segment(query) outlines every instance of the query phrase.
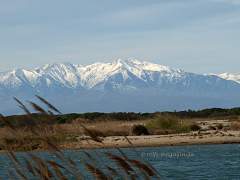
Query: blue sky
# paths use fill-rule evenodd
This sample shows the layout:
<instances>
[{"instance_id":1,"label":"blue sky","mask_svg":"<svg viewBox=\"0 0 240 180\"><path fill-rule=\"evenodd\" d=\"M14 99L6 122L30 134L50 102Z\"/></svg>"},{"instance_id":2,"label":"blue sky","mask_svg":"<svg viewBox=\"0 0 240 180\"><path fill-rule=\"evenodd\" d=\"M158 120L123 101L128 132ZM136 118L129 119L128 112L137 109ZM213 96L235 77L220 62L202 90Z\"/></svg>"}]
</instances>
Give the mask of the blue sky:
<instances>
[{"instance_id":1,"label":"blue sky","mask_svg":"<svg viewBox=\"0 0 240 180\"><path fill-rule=\"evenodd\" d=\"M123 0L119 1L115 0L39 0L0 0L0 71L18 67L25 67L29 68L47 63L60 62L69 62L83 64L89 64L98 61L111 61L112 59L134 57L143 60L147 60L173 67L180 68L189 71L201 73L240 72L240 0Z\"/></svg>"}]
</instances>

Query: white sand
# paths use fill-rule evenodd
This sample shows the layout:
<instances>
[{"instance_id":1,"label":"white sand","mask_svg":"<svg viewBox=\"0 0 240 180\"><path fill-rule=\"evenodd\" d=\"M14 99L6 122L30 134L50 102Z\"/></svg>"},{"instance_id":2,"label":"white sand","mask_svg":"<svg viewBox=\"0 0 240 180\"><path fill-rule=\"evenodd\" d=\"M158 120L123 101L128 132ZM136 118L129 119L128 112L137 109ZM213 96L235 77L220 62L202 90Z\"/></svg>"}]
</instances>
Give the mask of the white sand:
<instances>
[{"instance_id":1,"label":"white sand","mask_svg":"<svg viewBox=\"0 0 240 180\"><path fill-rule=\"evenodd\" d=\"M240 143L240 131L226 131L228 132L220 131L216 131L212 131L198 132L182 134L161 135L139 136L129 136L127 137L135 147L143 147L166 146L185 145L200 144L222 144L229 143L227 144L236 143ZM105 147L103 148L116 147L131 147L131 146L125 137L121 136L113 136L109 137L102 138L103 143L98 143L93 141L88 138L79 138L78 142L71 143L62 145L62 147L68 149L91 148L98 148Z\"/></svg>"}]
</instances>

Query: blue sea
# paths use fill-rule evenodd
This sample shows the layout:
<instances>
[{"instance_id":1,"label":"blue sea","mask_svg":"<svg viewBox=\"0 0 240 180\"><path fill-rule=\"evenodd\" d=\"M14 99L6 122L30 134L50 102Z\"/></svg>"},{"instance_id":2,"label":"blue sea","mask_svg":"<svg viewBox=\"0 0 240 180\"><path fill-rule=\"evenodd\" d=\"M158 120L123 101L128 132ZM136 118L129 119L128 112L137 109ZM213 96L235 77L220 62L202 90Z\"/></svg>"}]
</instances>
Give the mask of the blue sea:
<instances>
[{"instance_id":1,"label":"blue sea","mask_svg":"<svg viewBox=\"0 0 240 180\"><path fill-rule=\"evenodd\" d=\"M240 144L225 144L221 145L202 145L180 146L162 147L136 148L135 150L127 148L121 149L130 159L136 159L151 163L159 173L162 180L173 180L175 179L180 180L201 179L232 180L230 179L239 180L240 178ZM80 150L73 151L64 151L65 157L69 157L74 160L84 174L84 179L90 179L89 175L82 165L81 165L83 161L91 163L92 160L86 157L86 153ZM113 168L115 164L103 156L104 152L119 153L116 149L99 149L97 150L86 150L84 151L98 158L96 158L98 162L95 163L103 166L107 164ZM6 154L2 153L0 156L0 175L1 179L9 179L8 171L13 169L14 164L10 160ZM58 161L54 155L46 152L35 152L34 155L44 158ZM18 153L16 154L20 161L26 156L26 153ZM70 177L69 177L69 179L75 179Z\"/></svg>"}]
</instances>

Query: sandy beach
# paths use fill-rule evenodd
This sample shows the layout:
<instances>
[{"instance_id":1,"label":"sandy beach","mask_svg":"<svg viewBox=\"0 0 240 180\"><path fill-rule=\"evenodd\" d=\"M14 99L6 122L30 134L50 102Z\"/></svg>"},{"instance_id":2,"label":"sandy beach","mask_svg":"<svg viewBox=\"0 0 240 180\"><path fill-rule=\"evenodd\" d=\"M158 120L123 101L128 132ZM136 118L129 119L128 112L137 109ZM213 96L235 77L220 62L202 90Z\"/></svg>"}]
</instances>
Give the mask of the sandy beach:
<instances>
[{"instance_id":1,"label":"sandy beach","mask_svg":"<svg viewBox=\"0 0 240 180\"><path fill-rule=\"evenodd\" d=\"M60 146L65 149L70 149L93 148L101 148L124 147L129 147L133 146L138 147L145 147L168 146L190 145L199 144L225 144L240 143L240 131L207 131L205 132L197 132L181 134L161 135L138 136L128 136L127 139L123 136L114 136L102 138L102 143L95 142L86 136L82 136L78 138L78 142L75 142L63 144ZM130 140L131 144L127 141Z\"/></svg>"},{"instance_id":2,"label":"sandy beach","mask_svg":"<svg viewBox=\"0 0 240 180\"><path fill-rule=\"evenodd\" d=\"M32 134L24 129L18 128L19 135L17 139L14 133L11 137L9 129L2 128L2 137L8 135L7 141L2 140L3 142L7 142L11 147L17 151L32 151L47 150L48 146L38 138L44 137L51 138L52 142L61 149L68 149L68 150L92 148L105 148L128 147L148 147L173 146L203 144L225 144L240 143L240 124L238 120L233 121L228 119L199 119L180 121L175 119L167 120L162 117L161 121L173 128L158 127L155 123L152 130L148 124L150 120L126 121L115 121L111 120L90 122L86 120L81 119L69 124L58 124L47 126L42 129L40 129L42 133L39 137L34 134ZM140 134L133 131L134 127L138 127L139 125L142 129ZM198 128L196 129L191 129L191 124ZM188 129L183 131L179 131L183 127ZM6 150L4 145L1 150ZM143 133L143 129L147 131ZM148 131L147 126L149 129L149 133Z\"/></svg>"}]
</instances>

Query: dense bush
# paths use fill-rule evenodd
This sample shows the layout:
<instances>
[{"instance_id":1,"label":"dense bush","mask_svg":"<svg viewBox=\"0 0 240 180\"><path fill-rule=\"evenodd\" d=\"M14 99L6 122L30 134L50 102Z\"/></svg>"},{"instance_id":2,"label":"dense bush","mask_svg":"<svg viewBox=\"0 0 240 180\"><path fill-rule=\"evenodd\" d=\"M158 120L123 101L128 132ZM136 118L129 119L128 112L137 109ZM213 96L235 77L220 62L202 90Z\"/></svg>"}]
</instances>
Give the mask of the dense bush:
<instances>
[{"instance_id":1,"label":"dense bush","mask_svg":"<svg viewBox=\"0 0 240 180\"><path fill-rule=\"evenodd\" d=\"M240 108L227 109L215 108L210 109L206 109L197 111L190 110L186 111L172 112L167 112L145 113L123 112L109 113L96 112L77 114L78 113L66 114L62 114L54 116L50 118L43 114L30 114L33 118L34 123L54 124L59 123L61 124L66 123L70 123L74 120L79 118L93 121L102 120L109 120L126 121L143 120L152 119L156 119L160 117L164 120L160 123L162 128L167 128L174 129L176 124L177 123L167 120L170 115L172 119L179 119L202 118L219 118L224 117L230 119L231 121L235 121L239 119L240 113ZM27 124L29 125L33 122L29 120L28 115L18 115L14 116L9 116L4 118L16 126L23 126ZM0 119L0 127L4 126Z\"/></svg>"},{"instance_id":2,"label":"dense bush","mask_svg":"<svg viewBox=\"0 0 240 180\"><path fill-rule=\"evenodd\" d=\"M161 115L156 118L152 119L147 125L148 128L159 129L174 129L178 126L179 122L178 118L174 116L170 115Z\"/></svg>"},{"instance_id":3,"label":"dense bush","mask_svg":"<svg viewBox=\"0 0 240 180\"><path fill-rule=\"evenodd\" d=\"M67 118L62 117L58 117L60 118L57 118L57 123L60 124L65 124L67 122Z\"/></svg>"},{"instance_id":4,"label":"dense bush","mask_svg":"<svg viewBox=\"0 0 240 180\"><path fill-rule=\"evenodd\" d=\"M143 135L149 135L148 129L144 126L142 125L135 125L132 127L131 134L134 135L138 136Z\"/></svg>"},{"instance_id":5,"label":"dense bush","mask_svg":"<svg viewBox=\"0 0 240 180\"><path fill-rule=\"evenodd\" d=\"M218 124L217 127L219 130L223 129L223 125L222 124Z\"/></svg>"},{"instance_id":6,"label":"dense bush","mask_svg":"<svg viewBox=\"0 0 240 180\"><path fill-rule=\"evenodd\" d=\"M197 111L190 110L186 111L173 112L169 112L167 113L173 114L179 117L186 118L206 118L211 117L209 118L218 117L235 116L235 117L240 115L240 108L225 109L219 108L212 108L210 109L205 109Z\"/></svg>"},{"instance_id":7,"label":"dense bush","mask_svg":"<svg viewBox=\"0 0 240 180\"><path fill-rule=\"evenodd\" d=\"M166 131L170 133L182 133L191 131L190 125L192 124L191 122L179 119L178 117L170 115L161 115L149 121L150 122L146 125L149 130L153 132L160 132Z\"/></svg>"}]
</instances>

